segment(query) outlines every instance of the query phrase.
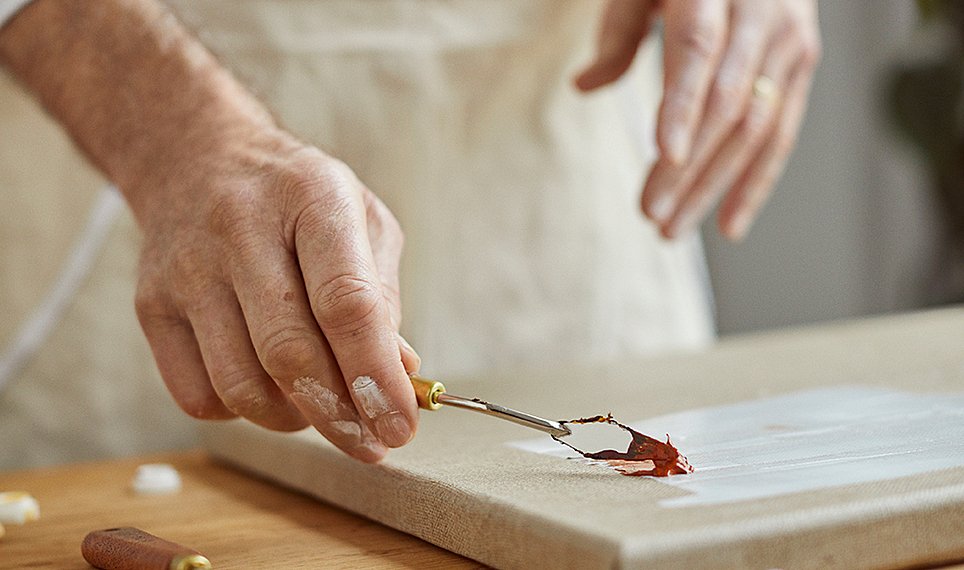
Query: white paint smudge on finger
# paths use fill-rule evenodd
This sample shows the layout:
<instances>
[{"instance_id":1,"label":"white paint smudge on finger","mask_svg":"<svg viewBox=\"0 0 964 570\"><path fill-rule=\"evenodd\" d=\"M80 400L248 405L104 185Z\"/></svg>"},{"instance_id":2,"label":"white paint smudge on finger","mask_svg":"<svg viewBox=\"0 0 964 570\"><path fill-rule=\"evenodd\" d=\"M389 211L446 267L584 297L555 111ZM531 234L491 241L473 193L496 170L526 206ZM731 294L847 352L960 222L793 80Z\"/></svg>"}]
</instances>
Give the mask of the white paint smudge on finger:
<instances>
[{"instance_id":1,"label":"white paint smudge on finger","mask_svg":"<svg viewBox=\"0 0 964 570\"><path fill-rule=\"evenodd\" d=\"M364 450L370 455L380 456L385 453L385 448L369 429L361 423L359 415L352 401L323 385L311 376L297 378L293 383L291 398L309 417L321 433L335 445L347 451Z\"/></svg>"},{"instance_id":2,"label":"white paint smudge on finger","mask_svg":"<svg viewBox=\"0 0 964 570\"><path fill-rule=\"evenodd\" d=\"M299 395L306 396L325 419L330 420L342 419L347 420L357 420L358 416L352 404L347 402L332 390L308 375L294 380L292 396Z\"/></svg>"},{"instance_id":3,"label":"white paint smudge on finger","mask_svg":"<svg viewBox=\"0 0 964 570\"><path fill-rule=\"evenodd\" d=\"M393 411L388 399L378 385L371 377L365 376L358 376L352 384L352 387L356 400L362 411L371 419Z\"/></svg>"}]
</instances>

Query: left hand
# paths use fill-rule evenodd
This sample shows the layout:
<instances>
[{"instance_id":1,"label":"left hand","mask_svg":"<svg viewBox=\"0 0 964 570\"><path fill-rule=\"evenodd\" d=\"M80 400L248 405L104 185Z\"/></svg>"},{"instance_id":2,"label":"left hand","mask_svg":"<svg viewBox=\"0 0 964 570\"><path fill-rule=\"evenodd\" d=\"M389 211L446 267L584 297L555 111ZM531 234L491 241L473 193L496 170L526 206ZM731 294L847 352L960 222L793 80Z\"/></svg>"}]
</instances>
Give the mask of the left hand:
<instances>
[{"instance_id":1,"label":"left hand","mask_svg":"<svg viewBox=\"0 0 964 570\"><path fill-rule=\"evenodd\" d=\"M622 76L630 66L655 17L664 17L664 94L658 117L657 136L660 156L650 172L642 194L642 210L658 225L663 236L671 239L696 227L720 198L719 223L721 233L733 240L741 240L779 177L800 129L813 74L821 53L816 0L611 0L602 20L596 60L575 79L577 87L587 92L610 83Z\"/></svg>"}]
</instances>

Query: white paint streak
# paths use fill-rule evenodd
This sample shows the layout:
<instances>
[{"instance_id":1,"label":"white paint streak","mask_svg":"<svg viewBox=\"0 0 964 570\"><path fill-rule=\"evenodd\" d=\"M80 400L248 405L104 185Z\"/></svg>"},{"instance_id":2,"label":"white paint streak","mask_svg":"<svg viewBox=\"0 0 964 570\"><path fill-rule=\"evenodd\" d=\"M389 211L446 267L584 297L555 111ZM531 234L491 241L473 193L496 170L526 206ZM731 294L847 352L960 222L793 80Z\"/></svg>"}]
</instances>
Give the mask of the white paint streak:
<instances>
[{"instance_id":1,"label":"white paint streak","mask_svg":"<svg viewBox=\"0 0 964 570\"><path fill-rule=\"evenodd\" d=\"M362 435L361 425L355 421L345 420L335 420L328 423L328 429L334 432L332 435L336 434L345 441L349 441L355 444L361 443Z\"/></svg>"},{"instance_id":2,"label":"white paint streak","mask_svg":"<svg viewBox=\"0 0 964 570\"><path fill-rule=\"evenodd\" d=\"M364 413L370 418L374 418L393 411L387 398L376 382L371 377L365 376L358 376L351 385L355 395L356 400Z\"/></svg>"},{"instance_id":3,"label":"white paint streak","mask_svg":"<svg viewBox=\"0 0 964 570\"><path fill-rule=\"evenodd\" d=\"M293 392L307 397L314 405L319 413L327 419L331 420L335 419L356 420L358 416L352 405L341 398L334 391L323 385L309 375L296 379L293 383Z\"/></svg>"},{"instance_id":4,"label":"white paint streak","mask_svg":"<svg viewBox=\"0 0 964 570\"><path fill-rule=\"evenodd\" d=\"M336 445L346 450L363 449L378 456L384 453L384 447L368 428L359 422L360 418L352 402L342 397L310 376L303 376L293 382L291 398L303 406L311 406L316 409L310 414L317 416L316 424L326 438Z\"/></svg>"},{"instance_id":5,"label":"white paint streak","mask_svg":"<svg viewBox=\"0 0 964 570\"><path fill-rule=\"evenodd\" d=\"M792 393L769 398L676 413L629 424L643 433L672 433L673 440L696 468L695 473L668 477L658 482L692 493L659 501L661 507L689 507L748 501L860 483L870 483L964 466L964 393L922 394L860 386L841 386ZM572 452L547 438L508 444L519 449L568 457Z\"/></svg>"}]
</instances>

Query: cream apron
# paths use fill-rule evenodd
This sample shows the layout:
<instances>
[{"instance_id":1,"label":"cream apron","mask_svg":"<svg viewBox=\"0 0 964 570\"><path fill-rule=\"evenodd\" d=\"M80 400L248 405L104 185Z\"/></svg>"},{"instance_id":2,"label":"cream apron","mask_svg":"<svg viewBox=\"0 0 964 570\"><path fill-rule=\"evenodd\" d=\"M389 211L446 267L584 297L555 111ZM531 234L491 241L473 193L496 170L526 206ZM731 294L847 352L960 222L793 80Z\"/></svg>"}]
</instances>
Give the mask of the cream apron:
<instances>
[{"instance_id":1,"label":"cream apron","mask_svg":"<svg viewBox=\"0 0 964 570\"><path fill-rule=\"evenodd\" d=\"M653 155L652 124L660 86L657 46L647 46L627 80L591 96L578 95L569 85L573 72L589 58L601 2L544 0L250 0L236 2L181 0L170 2L184 22L277 113L284 126L348 163L399 218L407 238L402 271L403 333L422 354L425 372L440 377L553 362L609 360L624 355L703 345L713 336L699 240L665 244L638 212L638 194L646 165ZM193 442L192 420L180 413L164 390L132 309L138 238L133 221L57 129L10 79L0 79L0 269L0 375L0 467L25 466L186 446Z\"/></svg>"}]
</instances>

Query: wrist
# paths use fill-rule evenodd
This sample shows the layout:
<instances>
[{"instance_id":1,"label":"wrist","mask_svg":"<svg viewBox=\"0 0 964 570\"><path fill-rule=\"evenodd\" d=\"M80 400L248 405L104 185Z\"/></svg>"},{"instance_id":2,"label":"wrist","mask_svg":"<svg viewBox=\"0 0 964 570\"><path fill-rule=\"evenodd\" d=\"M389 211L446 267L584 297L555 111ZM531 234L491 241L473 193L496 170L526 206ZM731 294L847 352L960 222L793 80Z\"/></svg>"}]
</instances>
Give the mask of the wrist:
<instances>
[{"instance_id":1,"label":"wrist","mask_svg":"<svg viewBox=\"0 0 964 570\"><path fill-rule=\"evenodd\" d=\"M92 162L116 183L139 215L150 203L161 205L178 187L193 187L199 175L239 168L247 156L256 156L259 148L283 147L291 138L278 128L270 115L157 0L104 0L96 2L63 2L59 0L36 0L0 33L0 59L35 93L53 116L59 119Z\"/></svg>"}]
</instances>

